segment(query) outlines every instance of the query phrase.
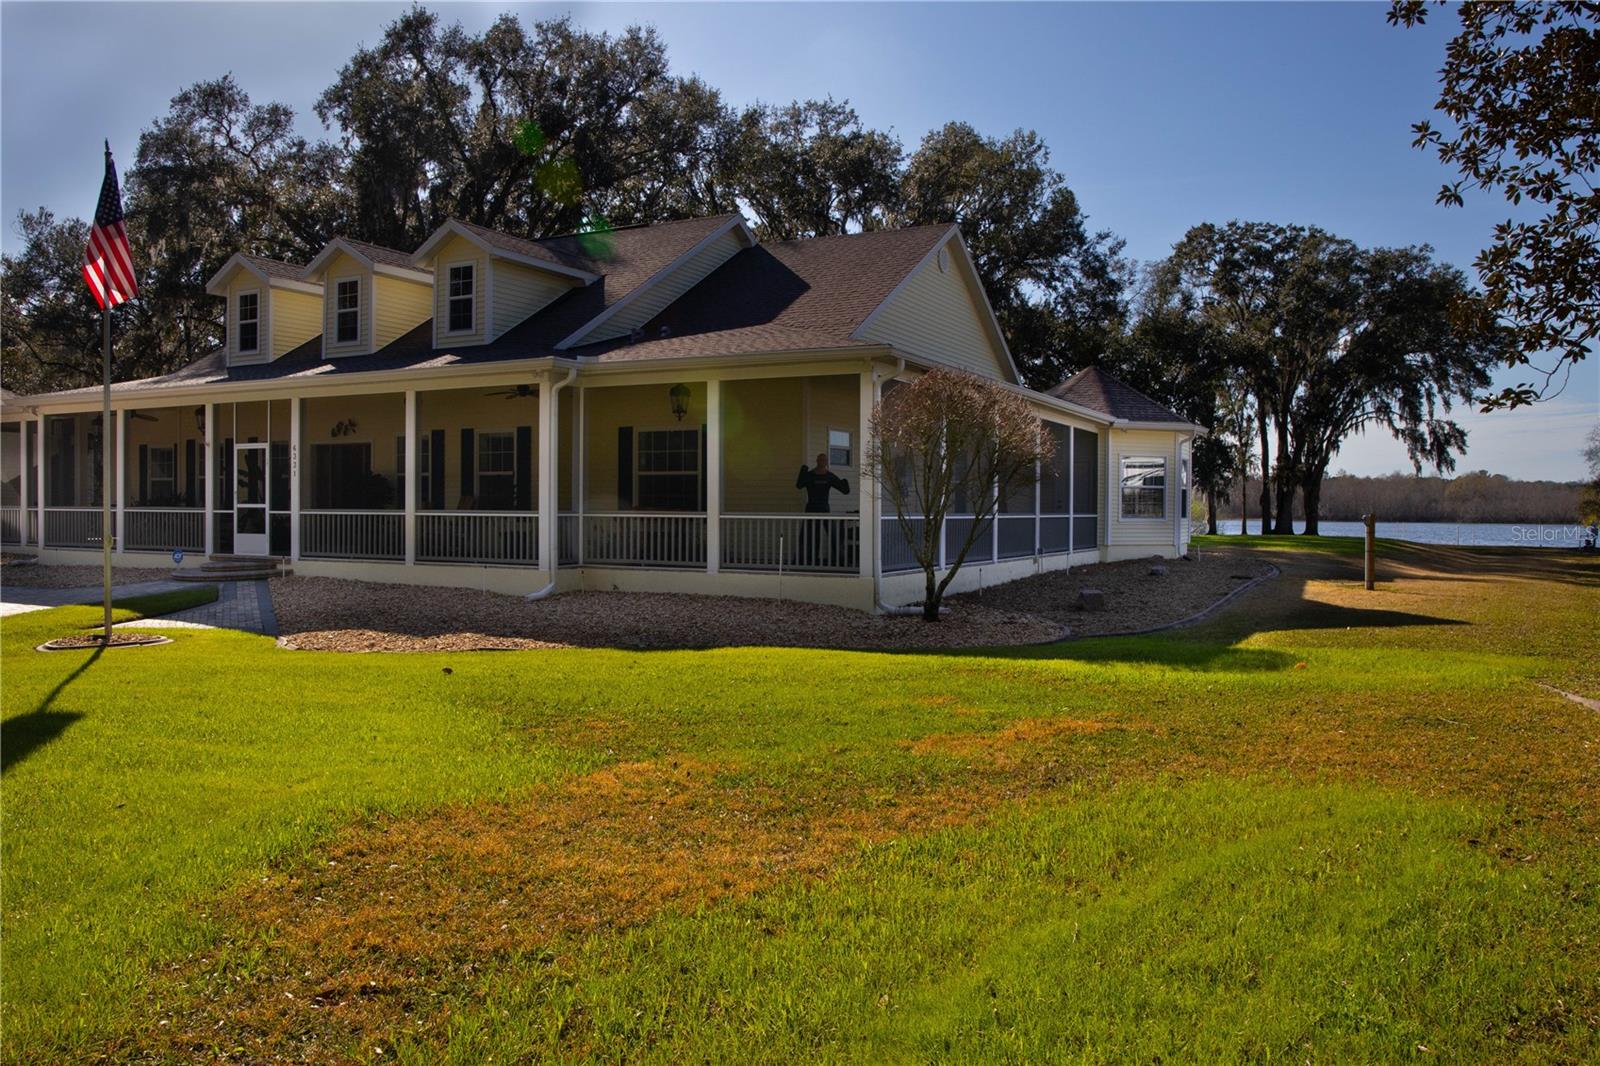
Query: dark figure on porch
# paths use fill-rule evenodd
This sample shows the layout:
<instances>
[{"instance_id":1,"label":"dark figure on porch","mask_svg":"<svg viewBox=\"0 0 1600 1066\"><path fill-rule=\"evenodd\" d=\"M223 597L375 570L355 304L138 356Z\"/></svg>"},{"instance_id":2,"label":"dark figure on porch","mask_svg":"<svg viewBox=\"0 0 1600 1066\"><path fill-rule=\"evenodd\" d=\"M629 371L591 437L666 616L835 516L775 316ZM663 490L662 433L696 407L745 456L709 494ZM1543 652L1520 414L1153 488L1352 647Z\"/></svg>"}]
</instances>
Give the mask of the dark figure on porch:
<instances>
[{"instance_id":1,"label":"dark figure on porch","mask_svg":"<svg viewBox=\"0 0 1600 1066\"><path fill-rule=\"evenodd\" d=\"M828 454L824 452L817 455L815 468L802 465L795 486L807 493L806 514L830 514L830 494L834 489L848 496L849 489L847 481L832 473L829 467ZM838 555L837 531L828 523L814 521L808 523L803 545L802 564L810 566L833 561ZM825 525L829 526L826 550L823 537Z\"/></svg>"}]
</instances>

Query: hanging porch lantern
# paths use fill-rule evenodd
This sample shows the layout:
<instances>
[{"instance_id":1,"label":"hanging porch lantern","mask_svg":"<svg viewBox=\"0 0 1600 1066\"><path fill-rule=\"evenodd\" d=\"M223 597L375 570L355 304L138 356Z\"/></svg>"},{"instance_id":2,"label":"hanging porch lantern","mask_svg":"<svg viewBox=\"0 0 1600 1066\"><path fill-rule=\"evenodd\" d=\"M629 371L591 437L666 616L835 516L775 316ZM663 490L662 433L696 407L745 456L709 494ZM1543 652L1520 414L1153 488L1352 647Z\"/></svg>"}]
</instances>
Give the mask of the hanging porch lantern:
<instances>
[{"instance_id":1,"label":"hanging porch lantern","mask_svg":"<svg viewBox=\"0 0 1600 1066\"><path fill-rule=\"evenodd\" d=\"M669 394L671 410L677 421L681 422L687 413L690 390L685 384L677 383L670 389Z\"/></svg>"}]
</instances>

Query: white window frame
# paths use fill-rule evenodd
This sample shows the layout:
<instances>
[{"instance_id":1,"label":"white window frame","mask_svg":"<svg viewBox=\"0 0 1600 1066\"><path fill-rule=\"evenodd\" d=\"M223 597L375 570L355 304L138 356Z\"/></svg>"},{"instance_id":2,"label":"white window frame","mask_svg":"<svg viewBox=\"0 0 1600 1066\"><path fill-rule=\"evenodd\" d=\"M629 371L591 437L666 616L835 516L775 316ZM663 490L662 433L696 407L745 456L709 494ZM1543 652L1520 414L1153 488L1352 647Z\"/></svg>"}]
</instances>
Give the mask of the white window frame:
<instances>
[{"instance_id":1,"label":"white window frame","mask_svg":"<svg viewBox=\"0 0 1600 1066\"><path fill-rule=\"evenodd\" d=\"M854 470L856 453L854 442L854 434L850 429L836 426L829 426L826 430L826 452L828 456L830 467L838 466ZM843 449L848 452L848 458L842 462L836 461L833 454L836 446L833 442L833 436L836 432L842 434L847 438Z\"/></svg>"},{"instance_id":2,"label":"white window frame","mask_svg":"<svg viewBox=\"0 0 1600 1066\"><path fill-rule=\"evenodd\" d=\"M700 509L698 501L704 494L704 483L705 471L700 457L703 443L700 426L671 425L673 426L641 427L635 429L633 464L634 486L633 499L637 508L642 497L641 482L644 478L660 476L681 476L692 472L696 480L695 506L688 511L671 513L698 513ZM641 455L644 436L648 434L678 432L695 433L695 446L692 450L695 466L693 471L656 471L646 472L642 470Z\"/></svg>"},{"instance_id":3,"label":"white window frame","mask_svg":"<svg viewBox=\"0 0 1600 1066\"><path fill-rule=\"evenodd\" d=\"M1119 520L1137 522L1141 521L1158 522L1165 522L1168 516L1167 511L1168 480L1171 470L1169 457L1156 455L1119 455L1118 470L1118 510ZM1161 509L1158 515L1131 515L1127 513L1126 503L1128 468L1129 463L1152 464L1160 464L1162 483L1160 490ZM1151 491L1142 486L1134 491Z\"/></svg>"},{"instance_id":4,"label":"white window frame","mask_svg":"<svg viewBox=\"0 0 1600 1066\"><path fill-rule=\"evenodd\" d=\"M236 350L238 355L258 354L261 349L261 289L239 290L235 295L235 320L234 325ZM255 327L255 344L247 349L242 342L242 327L248 322ZM247 295L255 298L255 316L248 320L244 318L242 310L243 300Z\"/></svg>"},{"instance_id":5,"label":"white window frame","mask_svg":"<svg viewBox=\"0 0 1600 1066\"><path fill-rule=\"evenodd\" d=\"M484 475L498 478L505 477L509 479L511 487L510 497L514 502L517 490L516 477L516 433L514 429L494 429L492 430L477 430L474 439L475 500L481 501L486 496L482 489ZM510 444L510 468L504 471L486 471L483 464L485 452L484 442L490 438L505 438Z\"/></svg>"},{"instance_id":6,"label":"white window frame","mask_svg":"<svg viewBox=\"0 0 1600 1066\"><path fill-rule=\"evenodd\" d=\"M361 276L346 276L333 279L334 345L358 345L362 343L361 315ZM355 305L351 308L341 308L339 303L340 297L340 286L352 283L355 287ZM348 313L354 316L355 326L355 336L347 341L339 335L343 316Z\"/></svg>"},{"instance_id":7,"label":"white window frame","mask_svg":"<svg viewBox=\"0 0 1600 1066\"><path fill-rule=\"evenodd\" d=\"M147 494L150 499L162 499L168 500L176 498L177 474L177 447L172 445L153 445L149 447L147 462ZM163 453L170 458L170 475L157 478L156 472L157 453ZM164 495L157 492L156 487L157 481L166 482L167 490Z\"/></svg>"},{"instance_id":8,"label":"white window frame","mask_svg":"<svg viewBox=\"0 0 1600 1066\"><path fill-rule=\"evenodd\" d=\"M443 280L445 288L445 300L444 335L468 335L477 332L476 299L478 290L476 284L478 260L466 260L446 264ZM470 303L469 326L463 329L451 329L452 309L455 300L467 299ZM471 272L471 289L466 295L453 295L452 290L452 272L460 268L468 268Z\"/></svg>"}]
</instances>

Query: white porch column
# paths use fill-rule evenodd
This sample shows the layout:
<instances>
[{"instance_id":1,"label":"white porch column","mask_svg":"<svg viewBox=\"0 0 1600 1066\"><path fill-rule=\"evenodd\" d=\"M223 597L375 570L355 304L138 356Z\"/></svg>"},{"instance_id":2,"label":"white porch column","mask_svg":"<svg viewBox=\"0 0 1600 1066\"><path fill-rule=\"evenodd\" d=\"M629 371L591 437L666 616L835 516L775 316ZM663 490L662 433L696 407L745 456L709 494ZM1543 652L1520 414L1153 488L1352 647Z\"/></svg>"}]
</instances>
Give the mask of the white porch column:
<instances>
[{"instance_id":1,"label":"white porch column","mask_svg":"<svg viewBox=\"0 0 1600 1066\"><path fill-rule=\"evenodd\" d=\"M404 548L405 564L411 565L415 564L417 539L416 534L417 489L419 481L418 460L419 452L417 391L409 388L405 393L404 434L405 445L403 498L405 514L404 521Z\"/></svg>"},{"instance_id":2,"label":"white porch column","mask_svg":"<svg viewBox=\"0 0 1600 1066\"><path fill-rule=\"evenodd\" d=\"M580 386L577 390L574 417L576 445L575 470L572 484L573 504L577 524L575 549L578 566L582 566L584 561L585 523L584 515L586 503L587 480L586 475L587 389Z\"/></svg>"},{"instance_id":3,"label":"white porch column","mask_svg":"<svg viewBox=\"0 0 1600 1066\"><path fill-rule=\"evenodd\" d=\"M37 418L37 448L39 469L37 506L38 540L39 544L42 548L47 545L46 525L47 489L47 437L45 416L41 413Z\"/></svg>"},{"instance_id":4,"label":"white porch column","mask_svg":"<svg viewBox=\"0 0 1600 1066\"><path fill-rule=\"evenodd\" d=\"M21 514L19 525L20 544L26 546L30 543L29 530L28 500L32 457L28 447L28 432L30 424L25 418L19 425L20 470L19 499Z\"/></svg>"},{"instance_id":5,"label":"white porch column","mask_svg":"<svg viewBox=\"0 0 1600 1066\"><path fill-rule=\"evenodd\" d=\"M721 547L721 517L723 506L723 455L721 385L720 378L707 381L706 501L706 568L708 573L718 573L720 569Z\"/></svg>"},{"instance_id":6,"label":"white porch column","mask_svg":"<svg viewBox=\"0 0 1600 1066\"><path fill-rule=\"evenodd\" d=\"M215 551L215 514L216 486L220 473L220 466L215 449L215 430L216 412L214 403L206 403L204 407L202 449L204 523L203 538L204 552L208 556Z\"/></svg>"},{"instance_id":7,"label":"white porch column","mask_svg":"<svg viewBox=\"0 0 1600 1066\"><path fill-rule=\"evenodd\" d=\"M302 445L304 402L302 397L290 397L290 430L289 453L290 479L290 561L299 562L301 550L301 525L302 485L300 457Z\"/></svg>"},{"instance_id":8,"label":"white porch column","mask_svg":"<svg viewBox=\"0 0 1600 1066\"><path fill-rule=\"evenodd\" d=\"M554 581L558 563L558 532L559 520L556 512L559 444L559 410L554 398L555 375L549 373L540 382L538 388L538 478L537 517L539 568L549 573L549 580Z\"/></svg>"},{"instance_id":9,"label":"white porch column","mask_svg":"<svg viewBox=\"0 0 1600 1066\"><path fill-rule=\"evenodd\" d=\"M126 550L125 530L126 526L126 483L128 432L129 424L132 420L129 411L113 411L116 426L114 483L115 487L114 506L114 551L119 553Z\"/></svg>"},{"instance_id":10,"label":"white porch column","mask_svg":"<svg viewBox=\"0 0 1600 1066\"><path fill-rule=\"evenodd\" d=\"M860 527L858 534L859 573L862 578L871 579L877 571L881 524L878 519L879 494L875 470L869 461L871 433L871 417L878 398L878 385L875 378L875 369L871 363L861 375L858 397L857 474L858 507Z\"/></svg>"}]
</instances>

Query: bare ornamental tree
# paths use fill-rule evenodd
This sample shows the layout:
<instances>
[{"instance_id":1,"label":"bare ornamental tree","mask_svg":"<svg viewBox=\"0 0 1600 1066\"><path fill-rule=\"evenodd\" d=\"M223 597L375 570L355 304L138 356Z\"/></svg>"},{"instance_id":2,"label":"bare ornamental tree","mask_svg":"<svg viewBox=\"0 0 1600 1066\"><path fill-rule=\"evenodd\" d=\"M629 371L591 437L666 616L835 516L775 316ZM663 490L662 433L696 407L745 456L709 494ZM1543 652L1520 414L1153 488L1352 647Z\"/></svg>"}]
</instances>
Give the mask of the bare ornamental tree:
<instances>
[{"instance_id":1,"label":"bare ornamental tree","mask_svg":"<svg viewBox=\"0 0 1600 1066\"><path fill-rule=\"evenodd\" d=\"M889 390L873 410L867 460L889 502L894 506L898 527L925 575L924 621L938 621L942 597L972 548L991 528L1000 502L1034 479L1037 469L1053 457L1053 444L1025 397L996 383L960 371L937 369ZM960 544L946 544L949 555L943 577L939 578L941 530L952 511L973 517Z\"/></svg>"}]
</instances>

